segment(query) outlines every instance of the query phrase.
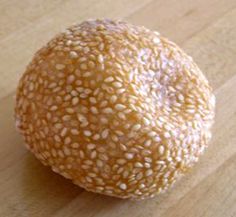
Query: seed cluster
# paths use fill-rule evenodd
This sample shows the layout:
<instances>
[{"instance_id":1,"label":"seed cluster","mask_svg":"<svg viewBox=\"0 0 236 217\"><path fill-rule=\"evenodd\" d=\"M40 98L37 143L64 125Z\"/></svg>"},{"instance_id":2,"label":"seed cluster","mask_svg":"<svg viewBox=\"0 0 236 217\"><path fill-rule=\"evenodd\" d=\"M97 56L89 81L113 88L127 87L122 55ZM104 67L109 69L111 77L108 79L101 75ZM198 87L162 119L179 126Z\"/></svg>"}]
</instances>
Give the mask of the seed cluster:
<instances>
[{"instance_id":1,"label":"seed cluster","mask_svg":"<svg viewBox=\"0 0 236 217\"><path fill-rule=\"evenodd\" d=\"M123 198L143 199L151 197L167 189L189 168L196 162L206 147L211 135L210 130L214 117L215 100L208 82L196 64L176 45L160 35L143 27L139 27L120 21L105 20L89 20L71 27L51 40L47 45L37 52L20 81L17 91L15 113L17 127L24 138L27 146L43 164L48 165L56 172L71 180L76 184L90 191Z\"/></svg>"}]
</instances>

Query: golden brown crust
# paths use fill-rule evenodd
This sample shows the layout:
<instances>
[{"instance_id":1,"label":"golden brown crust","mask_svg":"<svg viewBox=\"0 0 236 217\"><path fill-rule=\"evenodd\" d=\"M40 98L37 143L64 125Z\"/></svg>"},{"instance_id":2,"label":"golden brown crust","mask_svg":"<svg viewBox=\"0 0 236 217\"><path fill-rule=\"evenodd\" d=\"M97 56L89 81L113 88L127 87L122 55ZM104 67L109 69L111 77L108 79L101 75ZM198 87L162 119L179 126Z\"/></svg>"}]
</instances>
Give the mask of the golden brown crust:
<instances>
[{"instance_id":1,"label":"golden brown crust","mask_svg":"<svg viewBox=\"0 0 236 217\"><path fill-rule=\"evenodd\" d=\"M214 97L206 79L194 62L176 45L158 34L143 27L134 26L121 21L101 20L90 20L78 25L73 26L51 40L47 45L37 52L20 81L17 92L15 114L17 126L24 138L27 146L43 164L51 166L52 170L70 179L76 184L91 191L118 197L140 199L151 197L167 189L188 168L192 167L206 147L211 135L210 130L214 116Z\"/></svg>"}]
</instances>

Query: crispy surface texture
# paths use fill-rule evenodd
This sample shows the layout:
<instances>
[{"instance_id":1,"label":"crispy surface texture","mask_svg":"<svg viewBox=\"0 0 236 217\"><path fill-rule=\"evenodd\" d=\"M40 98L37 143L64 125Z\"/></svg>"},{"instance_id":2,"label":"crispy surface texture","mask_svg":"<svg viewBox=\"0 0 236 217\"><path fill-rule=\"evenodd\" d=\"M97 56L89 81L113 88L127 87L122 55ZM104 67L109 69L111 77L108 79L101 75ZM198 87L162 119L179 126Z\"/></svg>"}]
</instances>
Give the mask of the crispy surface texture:
<instances>
[{"instance_id":1,"label":"crispy surface texture","mask_svg":"<svg viewBox=\"0 0 236 217\"><path fill-rule=\"evenodd\" d=\"M45 46L36 53L32 61L28 66L18 85L15 110L16 125L23 136L27 146L43 164L51 166L52 170L71 180L76 184L90 191L122 198L143 199L151 197L166 190L184 173L193 166L205 149L211 136L210 130L213 122L214 116L215 99L207 80L201 71L189 56L182 51L177 45L157 33L142 27L136 26L120 21L105 20L89 20L69 28L55 37Z\"/></svg>"}]
</instances>

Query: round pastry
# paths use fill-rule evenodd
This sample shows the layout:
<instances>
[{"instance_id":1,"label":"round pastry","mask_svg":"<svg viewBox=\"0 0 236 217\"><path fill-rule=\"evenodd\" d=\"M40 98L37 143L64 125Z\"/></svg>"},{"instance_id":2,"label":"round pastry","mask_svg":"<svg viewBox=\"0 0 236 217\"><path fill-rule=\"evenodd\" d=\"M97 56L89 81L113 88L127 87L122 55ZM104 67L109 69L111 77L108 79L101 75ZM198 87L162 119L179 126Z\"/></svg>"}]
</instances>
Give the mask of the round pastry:
<instances>
[{"instance_id":1,"label":"round pastry","mask_svg":"<svg viewBox=\"0 0 236 217\"><path fill-rule=\"evenodd\" d=\"M114 21L107 19L101 20L89 20L69 28L55 37L45 46L36 53L32 61L27 68L19 83L16 96L15 116L17 127L24 138L27 147L43 164L51 167L53 171L60 174L86 190L121 198L143 199L151 197L166 190L184 173L193 166L205 149L211 136L210 130L213 122L214 116L215 99L207 80L194 61L175 44L157 33L142 27L136 26L120 21Z\"/></svg>"}]
</instances>

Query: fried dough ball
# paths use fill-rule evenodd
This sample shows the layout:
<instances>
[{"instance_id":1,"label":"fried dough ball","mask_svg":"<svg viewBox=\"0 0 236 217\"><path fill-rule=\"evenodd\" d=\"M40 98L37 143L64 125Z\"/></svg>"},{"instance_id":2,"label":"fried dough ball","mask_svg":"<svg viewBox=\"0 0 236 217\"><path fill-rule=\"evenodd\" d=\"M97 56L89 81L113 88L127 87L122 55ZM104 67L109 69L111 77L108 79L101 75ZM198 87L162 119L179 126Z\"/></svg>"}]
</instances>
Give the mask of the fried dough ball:
<instances>
[{"instance_id":1,"label":"fried dough ball","mask_svg":"<svg viewBox=\"0 0 236 217\"><path fill-rule=\"evenodd\" d=\"M215 98L206 78L192 59L175 44L157 33L142 27L136 26L120 21L114 21L107 19L100 20L89 20L69 28L55 37L45 46L36 53L32 61L28 66L18 85L15 110L16 125L23 136L27 147L43 164L51 167L53 171L60 174L86 190L120 198L143 199L152 197L166 190L183 174L195 164L207 146L211 136L210 132L214 117Z\"/></svg>"}]
</instances>

